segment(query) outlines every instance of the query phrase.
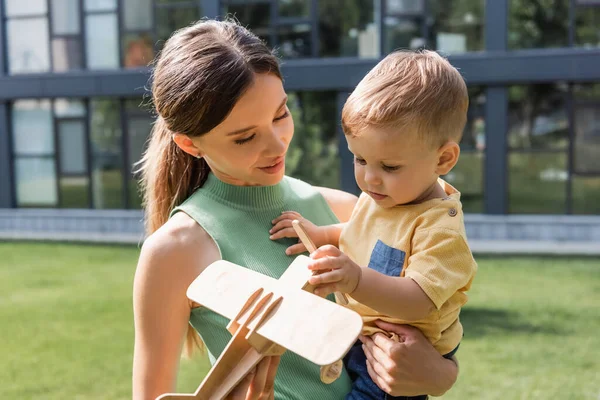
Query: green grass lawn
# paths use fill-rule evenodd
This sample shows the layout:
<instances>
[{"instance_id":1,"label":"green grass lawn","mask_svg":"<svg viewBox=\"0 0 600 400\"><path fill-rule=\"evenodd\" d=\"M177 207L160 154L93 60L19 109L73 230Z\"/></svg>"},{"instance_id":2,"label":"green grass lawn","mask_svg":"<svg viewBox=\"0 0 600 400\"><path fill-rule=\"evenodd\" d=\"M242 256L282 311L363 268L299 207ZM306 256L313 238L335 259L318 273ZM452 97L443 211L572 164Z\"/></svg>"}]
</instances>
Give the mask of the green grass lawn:
<instances>
[{"instance_id":1,"label":"green grass lawn","mask_svg":"<svg viewBox=\"0 0 600 400\"><path fill-rule=\"evenodd\" d=\"M138 249L131 247L116 247L3 243L0 247L0 318L2 322L0 348L0 398L39 399L107 399L130 398L130 390L133 335L131 290ZM461 376L456 386L444 399L599 399L600 390L600 260L568 258L503 258L480 258L480 269L471 294L471 301L461 314L466 333L458 355L461 362ZM199 383L206 369L206 361L201 358L193 362L183 362L179 385L179 391L192 391Z\"/></svg>"}]
</instances>

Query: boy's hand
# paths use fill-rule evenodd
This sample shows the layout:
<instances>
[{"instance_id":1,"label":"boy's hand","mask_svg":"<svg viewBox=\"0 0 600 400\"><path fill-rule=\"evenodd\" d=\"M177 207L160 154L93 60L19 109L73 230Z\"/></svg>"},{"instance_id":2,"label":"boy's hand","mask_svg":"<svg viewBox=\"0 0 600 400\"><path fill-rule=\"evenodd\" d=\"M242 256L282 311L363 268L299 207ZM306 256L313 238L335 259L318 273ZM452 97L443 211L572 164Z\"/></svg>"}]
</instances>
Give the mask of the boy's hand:
<instances>
[{"instance_id":1,"label":"boy's hand","mask_svg":"<svg viewBox=\"0 0 600 400\"><path fill-rule=\"evenodd\" d=\"M317 226L303 217L298 213L293 211L285 211L279 217L272 221L273 227L269 232L271 241L283 238L296 238L298 237L292 225L292 220L299 220L302 224L311 239L317 247L327 243L327 231L326 227L321 227ZM286 254L289 255L299 254L308 250L306 248L301 242L291 246L286 249Z\"/></svg>"},{"instance_id":2,"label":"boy's hand","mask_svg":"<svg viewBox=\"0 0 600 400\"><path fill-rule=\"evenodd\" d=\"M318 273L317 275L310 277L308 282L312 285L316 286L314 293L323 297L329 294L337 291L350 294L355 290L359 283L362 273L361 267L355 263L345 254L340 251L337 247L331 245L327 245L317 249L311 256L315 261L309 265L309 269Z\"/></svg>"}]
</instances>

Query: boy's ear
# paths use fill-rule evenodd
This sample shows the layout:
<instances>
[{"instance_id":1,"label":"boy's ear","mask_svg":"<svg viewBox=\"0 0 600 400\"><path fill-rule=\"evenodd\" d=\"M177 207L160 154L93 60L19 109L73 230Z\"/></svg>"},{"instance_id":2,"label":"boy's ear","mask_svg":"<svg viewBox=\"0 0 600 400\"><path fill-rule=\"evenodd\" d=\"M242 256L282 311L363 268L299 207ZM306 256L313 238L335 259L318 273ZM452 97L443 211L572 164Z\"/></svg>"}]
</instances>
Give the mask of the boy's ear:
<instances>
[{"instance_id":1,"label":"boy's ear","mask_svg":"<svg viewBox=\"0 0 600 400\"><path fill-rule=\"evenodd\" d=\"M175 133L173 136L173 140L177 145L181 149L185 152L195 157L202 157L203 153L200 150L187 135L179 133Z\"/></svg>"},{"instance_id":2,"label":"boy's ear","mask_svg":"<svg viewBox=\"0 0 600 400\"><path fill-rule=\"evenodd\" d=\"M448 141L438 149L438 164L436 168L436 175L445 175L450 172L457 162L460 154L460 147L456 142L452 141Z\"/></svg>"}]
</instances>

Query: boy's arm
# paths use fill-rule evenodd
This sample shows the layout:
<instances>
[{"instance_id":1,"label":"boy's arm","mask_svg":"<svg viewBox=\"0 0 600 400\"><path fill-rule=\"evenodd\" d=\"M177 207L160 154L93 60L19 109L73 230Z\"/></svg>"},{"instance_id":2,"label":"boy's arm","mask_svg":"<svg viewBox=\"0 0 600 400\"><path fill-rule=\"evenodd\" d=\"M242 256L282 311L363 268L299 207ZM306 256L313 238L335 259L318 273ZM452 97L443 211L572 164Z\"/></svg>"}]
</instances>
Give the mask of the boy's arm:
<instances>
[{"instance_id":1,"label":"boy's arm","mask_svg":"<svg viewBox=\"0 0 600 400\"><path fill-rule=\"evenodd\" d=\"M435 309L435 305L416 282L409 278L403 277L391 277L369 268L362 268L362 276L355 290L350 294L357 301L381 313L397 318L409 321L415 321L425 318L429 313Z\"/></svg>"}]
</instances>

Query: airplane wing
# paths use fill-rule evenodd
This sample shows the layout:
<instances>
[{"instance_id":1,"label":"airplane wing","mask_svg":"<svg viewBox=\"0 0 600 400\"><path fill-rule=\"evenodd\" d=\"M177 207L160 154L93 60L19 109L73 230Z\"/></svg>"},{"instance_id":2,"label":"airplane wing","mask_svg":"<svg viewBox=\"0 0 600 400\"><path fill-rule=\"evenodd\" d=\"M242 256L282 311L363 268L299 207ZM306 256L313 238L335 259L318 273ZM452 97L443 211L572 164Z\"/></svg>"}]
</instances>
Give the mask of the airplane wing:
<instances>
[{"instance_id":1,"label":"airplane wing","mask_svg":"<svg viewBox=\"0 0 600 400\"><path fill-rule=\"evenodd\" d=\"M328 365L342 358L356 340L362 329L362 319L356 312L303 290L311 273L307 268L310 258L302 255L297 257L280 279L275 279L224 260L218 261L207 267L194 281L187 290L188 298L231 320L235 318L251 294L260 288L264 288L264 293L273 292L275 296L284 297L276 312L255 332L318 365ZM253 328L256 321L249 323L249 328Z\"/></svg>"}]
</instances>

